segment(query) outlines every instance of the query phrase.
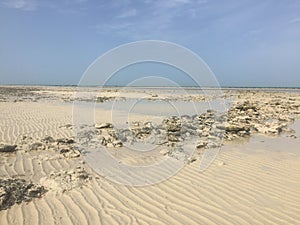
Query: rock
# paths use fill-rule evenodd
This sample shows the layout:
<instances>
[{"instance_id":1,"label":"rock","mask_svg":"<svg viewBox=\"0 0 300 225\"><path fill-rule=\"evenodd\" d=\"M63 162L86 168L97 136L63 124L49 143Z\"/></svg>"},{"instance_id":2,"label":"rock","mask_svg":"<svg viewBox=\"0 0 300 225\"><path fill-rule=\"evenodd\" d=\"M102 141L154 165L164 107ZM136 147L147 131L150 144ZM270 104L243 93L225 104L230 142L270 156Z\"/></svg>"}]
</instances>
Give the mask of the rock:
<instances>
[{"instance_id":1,"label":"rock","mask_svg":"<svg viewBox=\"0 0 300 225\"><path fill-rule=\"evenodd\" d=\"M133 124L131 125L136 126L140 126L140 122L136 121L135 121L131 123Z\"/></svg>"},{"instance_id":2,"label":"rock","mask_svg":"<svg viewBox=\"0 0 300 225\"><path fill-rule=\"evenodd\" d=\"M218 124L217 123L216 128L222 130L226 130L226 124Z\"/></svg>"},{"instance_id":3,"label":"rock","mask_svg":"<svg viewBox=\"0 0 300 225\"><path fill-rule=\"evenodd\" d=\"M208 142L203 140L202 140L198 142L196 146L196 148L205 148L203 147L207 146Z\"/></svg>"},{"instance_id":4,"label":"rock","mask_svg":"<svg viewBox=\"0 0 300 225\"><path fill-rule=\"evenodd\" d=\"M0 152L13 152L17 151L17 145L12 145L0 144Z\"/></svg>"},{"instance_id":5,"label":"rock","mask_svg":"<svg viewBox=\"0 0 300 225\"><path fill-rule=\"evenodd\" d=\"M60 150L60 154L61 154L66 158L76 158L80 157L81 154L80 151L79 151L75 149L62 149Z\"/></svg>"},{"instance_id":6,"label":"rock","mask_svg":"<svg viewBox=\"0 0 300 225\"><path fill-rule=\"evenodd\" d=\"M61 138L56 140L58 144L60 143L67 144L71 144L75 143L74 139L65 138Z\"/></svg>"},{"instance_id":7,"label":"rock","mask_svg":"<svg viewBox=\"0 0 300 225\"><path fill-rule=\"evenodd\" d=\"M242 130L243 131L239 131L238 134L238 135L242 137L250 135L249 129L248 131Z\"/></svg>"},{"instance_id":8,"label":"rock","mask_svg":"<svg viewBox=\"0 0 300 225\"><path fill-rule=\"evenodd\" d=\"M181 121L185 123L186 125L188 122L192 122L192 117L188 115L182 115L181 117Z\"/></svg>"},{"instance_id":9,"label":"rock","mask_svg":"<svg viewBox=\"0 0 300 225\"><path fill-rule=\"evenodd\" d=\"M96 124L95 127L96 129L100 129L113 128L113 125L110 123L104 123L100 124Z\"/></svg>"},{"instance_id":10,"label":"rock","mask_svg":"<svg viewBox=\"0 0 300 225\"><path fill-rule=\"evenodd\" d=\"M152 130L153 129L147 126L143 126L145 127L140 127L132 129L132 134L136 137L140 139L143 139L147 137L151 134Z\"/></svg>"},{"instance_id":11,"label":"rock","mask_svg":"<svg viewBox=\"0 0 300 225\"><path fill-rule=\"evenodd\" d=\"M169 156L181 161L185 161L186 163L188 154L181 148L180 148L176 147L178 148L172 149L173 150L169 152Z\"/></svg>"},{"instance_id":12,"label":"rock","mask_svg":"<svg viewBox=\"0 0 300 225\"><path fill-rule=\"evenodd\" d=\"M168 135L168 141L173 142L179 142L180 140L177 136L173 135Z\"/></svg>"},{"instance_id":13,"label":"rock","mask_svg":"<svg viewBox=\"0 0 300 225\"><path fill-rule=\"evenodd\" d=\"M192 163L196 161L197 161L197 157L193 156L189 157L187 160L188 164Z\"/></svg>"},{"instance_id":14,"label":"rock","mask_svg":"<svg viewBox=\"0 0 300 225\"><path fill-rule=\"evenodd\" d=\"M29 146L29 149L30 151L35 150L44 150L45 148L45 147L42 143L38 142L36 142L32 144Z\"/></svg>"},{"instance_id":15,"label":"rock","mask_svg":"<svg viewBox=\"0 0 300 225\"><path fill-rule=\"evenodd\" d=\"M28 202L35 198L41 197L43 194L47 192L47 190L42 186L35 184L34 184L23 179L13 179L9 178L7 179L0 179L0 210L4 210L9 208L15 204L19 204L22 202Z\"/></svg>"},{"instance_id":16,"label":"rock","mask_svg":"<svg viewBox=\"0 0 300 225\"><path fill-rule=\"evenodd\" d=\"M68 149L61 149L60 151L60 155L61 154L71 151Z\"/></svg>"},{"instance_id":17,"label":"rock","mask_svg":"<svg viewBox=\"0 0 300 225\"><path fill-rule=\"evenodd\" d=\"M246 116L237 116L236 115L235 120L243 123L247 123L247 121L251 120L251 117L248 115L244 115Z\"/></svg>"},{"instance_id":18,"label":"rock","mask_svg":"<svg viewBox=\"0 0 300 225\"><path fill-rule=\"evenodd\" d=\"M72 124L68 124L64 125L59 127L60 128L71 128L72 126Z\"/></svg>"},{"instance_id":19,"label":"rock","mask_svg":"<svg viewBox=\"0 0 300 225\"><path fill-rule=\"evenodd\" d=\"M197 130L197 127L195 125L188 123L184 123L186 124L182 124L182 128L185 128L186 130L195 131Z\"/></svg>"},{"instance_id":20,"label":"rock","mask_svg":"<svg viewBox=\"0 0 300 225\"><path fill-rule=\"evenodd\" d=\"M248 101L243 101L245 102L239 103L235 106L235 109L237 109L241 111L247 111L249 110L256 111L259 109L254 105L255 104Z\"/></svg>"},{"instance_id":21,"label":"rock","mask_svg":"<svg viewBox=\"0 0 300 225\"><path fill-rule=\"evenodd\" d=\"M114 97L108 97L105 96L101 97L97 97L96 102L102 103L110 100L114 99Z\"/></svg>"},{"instance_id":22,"label":"rock","mask_svg":"<svg viewBox=\"0 0 300 225\"><path fill-rule=\"evenodd\" d=\"M273 134L276 135L274 134L279 134L281 132L281 128L271 127L269 128L267 128L265 132L266 133Z\"/></svg>"},{"instance_id":23,"label":"rock","mask_svg":"<svg viewBox=\"0 0 300 225\"><path fill-rule=\"evenodd\" d=\"M46 136L46 137L42 139L42 142L51 143L55 142L55 139L50 136Z\"/></svg>"},{"instance_id":24,"label":"rock","mask_svg":"<svg viewBox=\"0 0 300 225\"><path fill-rule=\"evenodd\" d=\"M168 155L169 151L168 149L162 149L162 151L161 149L159 153L163 155Z\"/></svg>"},{"instance_id":25,"label":"rock","mask_svg":"<svg viewBox=\"0 0 300 225\"><path fill-rule=\"evenodd\" d=\"M107 140L103 137L100 138L100 143L105 146L107 145Z\"/></svg>"},{"instance_id":26,"label":"rock","mask_svg":"<svg viewBox=\"0 0 300 225\"><path fill-rule=\"evenodd\" d=\"M83 166L77 166L76 168L68 171L64 170L57 172L51 172L50 176L46 178L42 178L40 181L43 185L50 189L53 189L57 191L59 190L63 192L69 191L75 188L79 188L86 184L87 184L88 181L92 179L91 174L87 173Z\"/></svg>"},{"instance_id":27,"label":"rock","mask_svg":"<svg viewBox=\"0 0 300 225\"><path fill-rule=\"evenodd\" d=\"M123 143L121 141L117 140L113 142L113 146L116 147L122 147L123 145Z\"/></svg>"},{"instance_id":28,"label":"rock","mask_svg":"<svg viewBox=\"0 0 300 225\"><path fill-rule=\"evenodd\" d=\"M257 132L262 133L266 133L267 128L264 126L260 124L254 124L254 128Z\"/></svg>"},{"instance_id":29,"label":"rock","mask_svg":"<svg viewBox=\"0 0 300 225\"><path fill-rule=\"evenodd\" d=\"M236 132L242 131L246 129L245 126L244 126L240 124L228 124L225 126L225 130L229 132L233 132L238 133Z\"/></svg>"},{"instance_id":30,"label":"rock","mask_svg":"<svg viewBox=\"0 0 300 225\"><path fill-rule=\"evenodd\" d=\"M220 139L216 136L210 135L206 138L210 141L219 141Z\"/></svg>"},{"instance_id":31,"label":"rock","mask_svg":"<svg viewBox=\"0 0 300 225\"><path fill-rule=\"evenodd\" d=\"M181 130L181 122L179 118L174 116L170 118L164 120L163 123L165 124L166 128L167 131L170 132L177 132Z\"/></svg>"},{"instance_id":32,"label":"rock","mask_svg":"<svg viewBox=\"0 0 300 225\"><path fill-rule=\"evenodd\" d=\"M174 142L166 142L166 144L168 147L172 147L172 148L176 146L176 143Z\"/></svg>"},{"instance_id":33,"label":"rock","mask_svg":"<svg viewBox=\"0 0 300 225\"><path fill-rule=\"evenodd\" d=\"M284 129L286 126L286 124L277 124L269 123L265 123L265 125L257 124L254 125L255 130L260 133L267 134L277 135L283 131L283 127Z\"/></svg>"},{"instance_id":34,"label":"rock","mask_svg":"<svg viewBox=\"0 0 300 225\"><path fill-rule=\"evenodd\" d=\"M205 147L206 148L208 149L213 148L218 148L222 146L222 144L218 142L210 141L209 141Z\"/></svg>"}]
</instances>

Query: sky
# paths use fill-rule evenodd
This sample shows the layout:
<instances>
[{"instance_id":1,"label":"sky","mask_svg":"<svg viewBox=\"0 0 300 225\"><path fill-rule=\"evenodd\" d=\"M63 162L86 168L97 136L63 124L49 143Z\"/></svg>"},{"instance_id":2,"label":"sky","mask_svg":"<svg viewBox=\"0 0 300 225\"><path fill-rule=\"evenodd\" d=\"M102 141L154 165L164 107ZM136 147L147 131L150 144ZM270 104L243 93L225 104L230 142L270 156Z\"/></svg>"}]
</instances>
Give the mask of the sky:
<instances>
[{"instance_id":1,"label":"sky","mask_svg":"<svg viewBox=\"0 0 300 225\"><path fill-rule=\"evenodd\" d=\"M300 87L300 0L117 0L0 0L0 84L38 84L61 85L76 85L89 65L96 59L108 51L120 45L135 41L148 40L161 40L175 43L189 49L202 58L214 73L221 86L261 86ZM182 81L183 85L189 85L186 78L178 78L178 82ZM136 74L132 75L128 73L123 75L136 80ZM140 67L136 71L144 72ZM117 85L119 79L113 79ZM167 72L163 69L162 74Z\"/></svg>"}]
</instances>

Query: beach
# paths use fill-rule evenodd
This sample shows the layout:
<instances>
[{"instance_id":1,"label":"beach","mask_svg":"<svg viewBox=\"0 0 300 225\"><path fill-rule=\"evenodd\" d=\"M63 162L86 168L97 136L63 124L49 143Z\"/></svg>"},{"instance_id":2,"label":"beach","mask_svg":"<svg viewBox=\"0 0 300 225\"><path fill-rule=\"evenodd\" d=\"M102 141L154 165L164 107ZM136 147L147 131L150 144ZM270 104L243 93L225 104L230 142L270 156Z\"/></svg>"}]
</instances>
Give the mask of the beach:
<instances>
[{"instance_id":1,"label":"beach","mask_svg":"<svg viewBox=\"0 0 300 225\"><path fill-rule=\"evenodd\" d=\"M13 224L297 224L300 220L300 89L256 88L238 88L210 89L184 88L180 89L170 88L132 87L128 88L114 87L104 87L24 86L0 86L0 225ZM96 154L93 149L105 148L118 163L133 166L151 165L164 160L175 164L155 168L143 177L138 172L132 176L125 171L109 170L109 165L101 164L101 152ZM203 166L203 156L215 151L214 157ZM135 146L140 151L133 151Z\"/></svg>"}]
</instances>

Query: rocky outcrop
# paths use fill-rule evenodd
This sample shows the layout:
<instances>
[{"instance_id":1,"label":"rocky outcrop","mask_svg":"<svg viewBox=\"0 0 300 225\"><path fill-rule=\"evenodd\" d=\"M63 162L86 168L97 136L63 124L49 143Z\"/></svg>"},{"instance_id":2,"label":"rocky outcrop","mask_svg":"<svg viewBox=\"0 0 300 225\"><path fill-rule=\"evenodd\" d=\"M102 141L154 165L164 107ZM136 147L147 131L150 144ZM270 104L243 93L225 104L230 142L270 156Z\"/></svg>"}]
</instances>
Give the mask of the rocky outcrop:
<instances>
[{"instance_id":1,"label":"rocky outcrop","mask_svg":"<svg viewBox=\"0 0 300 225\"><path fill-rule=\"evenodd\" d=\"M159 125L149 121L144 122L138 121L130 123L130 129L115 129L111 123L106 123L95 125L93 130L89 131L88 135L81 135L83 142L79 141L79 144L84 143L90 146L91 144L96 148L98 144L110 148L119 148L139 142L157 145L166 147L161 151L163 155L174 156L183 153L180 149L184 148L184 144L195 138L199 140L195 147L198 149L203 149L218 148L222 145L224 140L229 141L239 138L249 137L255 133L259 133L267 135L280 135L281 133L290 131L288 127L299 114L299 105L295 99L286 99L285 101L278 99L247 98L247 100L240 100L238 95L238 100L224 113L218 113L212 110L208 110L204 113L192 116L184 115L180 117L174 116L164 119ZM245 95L240 98L245 99Z\"/></svg>"},{"instance_id":2,"label":"rocky outcrop","mask_svg":"<svg viewBox=\"0 0 300 225\"><path fill-rule=\"evenodd\" d=\"M63 138L55 139L51 136L47 136L42 139L38 141L34 141L31 137L24 136L20 146L26 151L42 151L49 150L57 152L66 158L76 158L81 156L81 153L75 144L76 144L74 139L70 138Z\"/></svg>"},{"instance_id":3,"label":"rocky outcrop","mask_svg":"<svg viewBox=\"0 0 300 225\"><path fill-rule=\"evenodd\" d=\"M19 204L22 202L28 202L35 198L38 198L42 196L47 190L42 186L35 184L34 184L23 179L15 179L10 178L6 179L0 179L0 210L4 210L9 208L15 204Z\"/></svg>"}]
</instances>

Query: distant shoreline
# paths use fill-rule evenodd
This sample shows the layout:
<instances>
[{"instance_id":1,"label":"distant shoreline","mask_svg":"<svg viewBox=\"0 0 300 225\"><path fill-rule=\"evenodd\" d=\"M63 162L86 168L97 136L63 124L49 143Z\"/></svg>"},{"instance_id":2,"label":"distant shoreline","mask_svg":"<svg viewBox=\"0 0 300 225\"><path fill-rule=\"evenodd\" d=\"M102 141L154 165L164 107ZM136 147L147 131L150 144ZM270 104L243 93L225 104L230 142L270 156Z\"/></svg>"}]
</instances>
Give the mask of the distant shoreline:
<instances>
[{"instance_id":1,"label":"distant shoreline","mask_svg":"<svg viewBox=\"0 0 300 225\"><path fill-rule=\"evenodd\" d=\"M214 89L218 88L225 89L269 89L267 90L274 89L282 89L280 90L289 89L300 89L300 86L298 87L273 86L222 86L218 87L214 86L209 87L191 86L186 86L182 85L181 88L194 89L200 89L198 88L205 89ZM89 87L93 88L100 87L102 86L96 85L79 85L81 86L75 85L68 85L48 84L0 84L0 87L9 86L21 86L36 87L40 86L45 87ZM113 85L106 85L103 87L108 88L121 88L125 87L136 88L148 88L152 89L161 88L161 89L168 88L176 88L176 86L133 86Z\"/></svg>"}]
</instances>

